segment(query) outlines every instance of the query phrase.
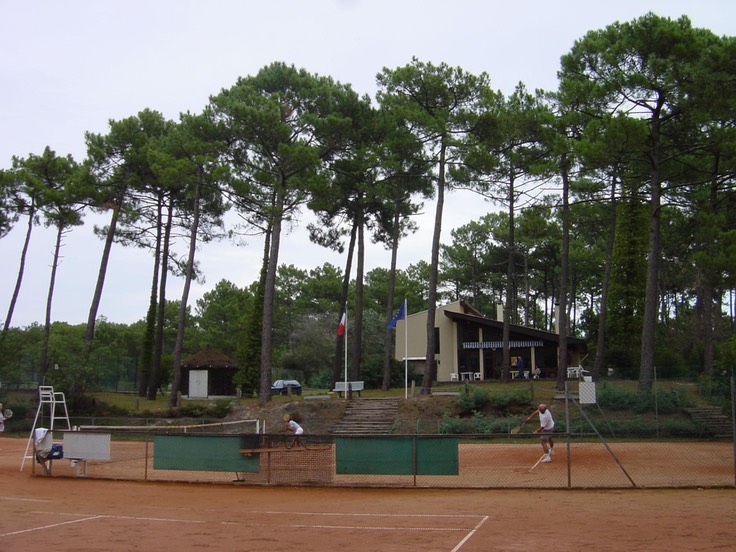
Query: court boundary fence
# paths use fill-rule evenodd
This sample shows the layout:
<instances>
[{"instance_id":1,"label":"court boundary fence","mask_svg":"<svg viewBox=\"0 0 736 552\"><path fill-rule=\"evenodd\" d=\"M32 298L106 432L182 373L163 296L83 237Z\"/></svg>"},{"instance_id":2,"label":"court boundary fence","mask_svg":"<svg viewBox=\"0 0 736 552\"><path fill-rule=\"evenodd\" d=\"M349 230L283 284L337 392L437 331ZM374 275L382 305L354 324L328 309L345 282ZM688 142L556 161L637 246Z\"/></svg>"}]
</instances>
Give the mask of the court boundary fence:
<instances>
[{"instance_id":1,"label":"court boundary fence","mask_svg":"<svg viewBox=\"0 0 736 552\"><path fill-rule=\"evenodd\" d=\"M566 388L565 398L564 431L554 434L555 452L547 463L541 456L540 437L532 433L344 435L307 434L296 437L282 433L264 433L266 427L256 420L188 426L77 427L74 433L76 449L65 454L65 458L50 462L48 476L133 480L244 484L250 485L466 488L736 488L736 413L731 400L732 436L717 438L658 438L620 435L612 436L613 431L600 430L588 416L581 397L573 397ZM571 431L571 415L573 411L586 421L588 431ZM63 445L66 432L55 432L55 440ZM89 445L78 448L88 434ZM33 461L33 473L41 472ZM732 376L731 393L736 385Z\"/></svg>"},{"instance_id":2,"label":"court boundary fence","mask_svg":"<svg viewBox=\"0 0 736 552\"><path fill-rule=\"evenodd\" d=\"M130 433L76 432L75 436L109 436L109 455L88 453L86 457L66 457L52 462L49 471L51 476L153 481L250 484L254 485L476 488L736 488L736 472L733 440L649 440L619 439L602 442L597 434L558 435L552 462L539 463L541 451L538 435L518 434L512 439L506 434L344 436L304 434L297 443L292 436L281 434L164 433ZM34 473L42 473L34 464Z\"/></svg>"}]
</instances>

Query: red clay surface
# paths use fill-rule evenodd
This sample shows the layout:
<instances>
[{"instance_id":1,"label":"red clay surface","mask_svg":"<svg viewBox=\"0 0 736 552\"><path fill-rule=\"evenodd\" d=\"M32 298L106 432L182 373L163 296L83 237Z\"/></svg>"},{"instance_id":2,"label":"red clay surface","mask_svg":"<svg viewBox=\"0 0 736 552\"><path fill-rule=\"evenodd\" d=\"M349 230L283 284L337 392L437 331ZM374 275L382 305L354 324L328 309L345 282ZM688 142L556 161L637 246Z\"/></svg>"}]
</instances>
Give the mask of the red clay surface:
<instances>
[{"instance_id":1,"label":"red clay surface","mask_svg":"<svg viewBox=\"0 0 736 552\"><path fill-rule=\"evenodd\" d=\"M664 550L669 551L732 550L736 539L736 489L679 490L529 490L270 487L179 483L115 481L60 477L32 476L29 463L20 471L26 440L0 438L0 548L4 552L184 551L189 550L322 552L332 550L397 552L578 551ZM566 471L562 461L539 467Z\"/></svg>"},{"instance_id":2,"label":"red clay surface","mask_svg":"<svg viewBox=\"0 0 736 552\"><path fill-rule=\"evenodd\" d=\"M336 474L335 448L328 446L293 447L289 450L274 449L260 455L260 470L255 473L213 472L154 469L154 447L153 442L121 440L112 440L110 462L90 462L86 468L89 478L162 481L231 483L237 476L243 483L336 486L454 487L475 488L558 488L701 487L734 487L734 447L730 442L644 442L571 442L569 450L563 437L558 439L553 463L540 465L530 470L540 457L542 450L537 437L526 436L530 438L512 441L499 438L484 441L462 442L459 446L459 473L450 475L388 475ZM64 459L53 463L53 476L74 476L79 470ZM26 465L40 472L40 467L27 460ZM567 465L568 453L570 458L570 471Z\"/></svg>"}]
</instances>

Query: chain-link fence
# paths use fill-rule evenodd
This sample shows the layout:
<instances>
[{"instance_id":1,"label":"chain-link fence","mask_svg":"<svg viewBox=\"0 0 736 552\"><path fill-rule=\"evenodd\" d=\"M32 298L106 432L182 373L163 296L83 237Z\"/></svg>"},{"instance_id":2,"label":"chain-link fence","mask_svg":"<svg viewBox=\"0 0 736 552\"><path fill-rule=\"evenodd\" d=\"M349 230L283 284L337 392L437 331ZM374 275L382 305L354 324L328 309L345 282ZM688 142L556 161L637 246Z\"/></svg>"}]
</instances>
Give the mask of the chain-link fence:
<instances>
[{"instance_id":1,"label":"chain-link fence","mask_svg":"<svg viewBox=\"0 0 736 552\"><path fill-rule=\"evenodd\" d=\"M555 434L552 462L540 462L543 453L539 436L527 434L397 435L367 436L303 435L297 443L290 436L270 434L176 433L111 433L103 431L55 432L64 446L64 459L52 460L50 474L126 480L206 482L236 482L263 485L371 486L506 488L736 487L736 470L733 439L608 439L598 434Z\"/></svg>"},{"instance_id":2,"label":"chain-link fence","mask_svg":"<svg viewBox=\"0 0 736 552\"><path fill-rule=\"evenodd\" d=\"M617 412L615 408L602 408L582 383L575 394L567 391L553 403L556 425L552 440L554 453L546 460L541 439L524 421L526 417L451 419L430 422L398 420L389 435L345 435L308 433L297 438L291 435L266 433L260 420L184 425L158 421L158 425L100 426L78 426L70 431L55 431L54 440L64 448L64 459L40 459L34 444L32 467L50 475L132 480L234 483L262 485L373 486L483 488L627 488L736 487L736 431L733 399L715 408L663 410L660 404L655 412ZM731 378L731 397L736 382Z\"/></svg>"}]
</instances>

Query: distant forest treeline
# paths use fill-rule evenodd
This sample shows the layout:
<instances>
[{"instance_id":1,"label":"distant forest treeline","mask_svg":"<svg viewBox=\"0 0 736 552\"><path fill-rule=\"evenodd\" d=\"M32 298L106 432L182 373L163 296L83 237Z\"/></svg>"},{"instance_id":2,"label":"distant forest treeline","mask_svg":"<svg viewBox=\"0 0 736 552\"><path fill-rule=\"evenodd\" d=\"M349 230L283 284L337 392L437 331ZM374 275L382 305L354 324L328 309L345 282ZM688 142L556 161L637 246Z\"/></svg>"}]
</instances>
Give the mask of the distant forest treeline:
<instances>
[{"instance_id":1,"label":"distant forest treeline","mask_svg":"<svg viewBox=\"0 0 736 552\"><path fill-rule=\"evenodd\" d=\"M136 392L154 399L162 385L171 385L173 407L181 382L181 359L207 345L236 357L239 385L268 401L273 375L300 373L307 382L341 379L344 336L336 336L337 313L348 307L350 376L386 388L397 383L391 332L385 326L405 298L411 311L428 310L426 359L433 359L436 305L461 298L492 317L501 302L508 322L561 331L557 385L562 386L567 364L565 335L588 339L594 375L610 367L639 380L639 391L650 392L654 375L709 375L734 365L734 277L736 273L736 222L734 184L736 148L736 39L693 28L686 16L676 20L650 15L587 33L562 57L558 90L530 92L521 82L510 96L492 89L490 76L418 60L377 74L377 98L360 97L349 85L276 62L213 96L203 111L171 121L151 109L109 124L107 135L86 134L87 158L58 157L50 147L36 155L13 158L12 167L0 173L0 237L24 223L27 248L38 223L54 228L57 236L44 323L25 328L12 328L13 308L23 288L23 256L15 280L4 280L14 291L0 339L1 382L31 378L60 386L73 397L134 371ZM101 261L87 324L73 327L50 319L61 247L89 212L109 214L109 224L97 230L102 242ZM110 250L117 245L145 248L151 252L150 304L145 320L123 326L97 317ZM261 277L246 290L222 281L191 310L188 287L198 275L196 252L236 231L264 237ZM316 221L304 229L315 243L344 253L345 266L324 265L307 272L278 264L283 230L300 208L312 211ZM451 244L439 243L445 194L468 188L501 209L453 231ZM436 204L435 224L426 262L399 271L395 264L402 238L415 230L412 217L428 197ZM391 266L366 273L363 264L366 239L382 244L391 252ZM427 361L420 388L429 393L435 378L435 362ZM181 297L167 296L167 280L173 276L185 279ZM225 229L223 215L235 211L242 226ZM505 346L503 379L509 379L510 355Z\"/></svg>"}]
</instances>

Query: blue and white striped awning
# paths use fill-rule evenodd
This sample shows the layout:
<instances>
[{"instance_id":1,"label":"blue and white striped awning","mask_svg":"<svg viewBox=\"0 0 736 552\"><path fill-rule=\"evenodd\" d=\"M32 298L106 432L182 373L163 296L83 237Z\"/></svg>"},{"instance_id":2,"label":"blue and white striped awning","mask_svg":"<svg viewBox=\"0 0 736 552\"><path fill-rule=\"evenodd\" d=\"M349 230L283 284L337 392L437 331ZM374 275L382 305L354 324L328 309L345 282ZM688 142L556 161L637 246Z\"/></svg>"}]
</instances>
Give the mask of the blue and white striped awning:
<instances>
[{"instance_id":1,"label":"blue and white striped awning","mask_svg":"<svg viewBox=\"0 0 736 552\"><path fill-rule=\"evenodd\" d=\"M503 340L499 341L468 342L463 342L463 349L498 349L503 348ZM512 340L508 342L510 348L519 348L542 347L544 342L536 340Z\"/></svg>"}]
</instances>

